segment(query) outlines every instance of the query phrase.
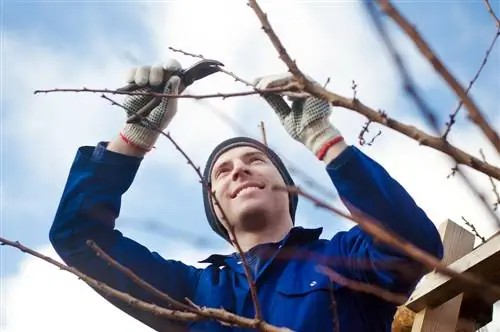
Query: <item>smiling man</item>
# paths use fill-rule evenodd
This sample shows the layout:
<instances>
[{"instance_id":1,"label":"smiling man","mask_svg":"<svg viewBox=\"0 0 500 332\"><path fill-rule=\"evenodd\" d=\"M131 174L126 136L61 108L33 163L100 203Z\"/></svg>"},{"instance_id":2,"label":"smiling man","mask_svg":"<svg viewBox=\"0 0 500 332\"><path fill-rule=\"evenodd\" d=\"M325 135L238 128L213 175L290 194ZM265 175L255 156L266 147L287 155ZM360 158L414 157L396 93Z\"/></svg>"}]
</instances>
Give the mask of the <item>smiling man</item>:
<instances>
[{"instance_id":1,"label":"smiling man","mask_svg":"<svg viewBox=\"0 0 500 332\"><path fill-rule=\"evenodd\" d=\"M209 156L204 172L203 199L209 226L225 240L229 242L228 229L232 228L249 264L255 281L263 318L271 324L289 328L295 331L335 331L337 324L341 332L390 331L396 305L373 295L357 292L334 282L316 268L319 264L326 265L346 278L375 285L395 293L408 295L426 271L422 266L402 253L376 241L357 226L326 239L320 238L321 229L309 229L294 225L298 197L285 191L273 190L275 186L294 185L293 180L278 155L259 141L245 137L235 137L220 143ZM66 263L111 286L142 300L162 306L168 305L142 288L96 255L86 244L86 239L92 239L110 256L152 285L180 302L188 298L198 305L224 309L242 316L253 317L255 313L240 254L212 255L205 260L208 266L202 269L166 258L125 236L115 227L115 220L120 213L121 198L131 185L142 161L159 137L158 131L150 128L166 129L177 112L177 98L164 98L142 123L125 124L118 137L109 142L101 142L94 146L83 146L78 149L50 233L50 240L58 254ZM438 258L442 258L443 248L437 229L401 185L386 172L383 167L353 146L347 145L339 131L330 122L331 106L325 101L292 93L282 93L291 100L291 108L281 95L271 94L263 95L291 137L301 143L325 164L326 171L339 194L352 214L375 220L389 230ZM173 59L162 66L145 66L132 70L128 83L137 83L145 92L154 87L168 93L182 93L184 88L179 77L173 74L181 65ZM210 320L188 323L169 321L133 308L130 304L108 298L113 304L158 331L241 331ZM287 85L293 78L288 73L257 79L254 83L262 89ZM135 95L126 98L124 105L129 116L148 103L152 97ZM332 291L337 305L332 306Z\"/></svg>"}]
</instances>

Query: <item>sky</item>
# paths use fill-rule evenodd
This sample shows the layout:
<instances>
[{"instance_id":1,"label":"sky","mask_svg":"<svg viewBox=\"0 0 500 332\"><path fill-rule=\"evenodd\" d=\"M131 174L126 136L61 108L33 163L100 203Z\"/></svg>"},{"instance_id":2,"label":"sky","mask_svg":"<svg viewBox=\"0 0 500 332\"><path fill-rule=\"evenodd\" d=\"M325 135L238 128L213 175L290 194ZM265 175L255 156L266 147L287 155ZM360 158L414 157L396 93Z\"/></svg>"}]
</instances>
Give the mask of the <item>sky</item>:
<instances>
[{"instance_id":1,"label":"sky","mask_svg":"<svg viewBox=\"0 0 500 332\"><path fill-rule=\"evenodd\" d=\"M16 1L2 2L1 58L1 236L22 243L59 261L48 240L48 232L72 162L78 147L112 139L126 120L123 111L102 99L99 94L62 92L34 95L33 90L57 88L117 88L124 85L126 71L138 65L159 63L173 57L186 67L197 60L168 50L173 47L222 61L227 69L248 80L286 70L252 10L244 1L173 1L169 2L95 1ZM305 72L321 83L330 77L329 90L352 97L351 82L356 81L358 99L375 109L383 109L392 117L432 132L402 88L401 79L361 3L353 1L333 2L321 1L262 1L261 5L291 56ZM177 259L201 267L197 262L213 253L228 253L232 249L210 229L204 215L200 185L194 172L170 142L160 137L156 149L146 157L131 188L124 197L118 227L124 234L169 258ZM74 332L93 330L150 331L147 327L114 308L72 275L10 247L1 247L1 332L16 332L36 330L66 331L70 323ZM458 177L447 178L453 164L446 156L385 127L371 124L369 134L382 133L371 146L359 145L357 136L366 120L352 111L335 108L330 121L340 130L347 140L384 166L409 192L437 225L448 218L463 225L462 216L473 223L485 238L497 231L492 219ZM257 95L237 98L179 101L179 111L169 128L170 133L197 165L203 166L212 148L223 139L239 134L260 138L259 122L264 121L269 145L282 156L299 186L328 199L336 206L342 207L321 163L302 146L288 137L272 110ZM466 86L476 72L495 33L495 25L482 2L419 2L398 3L398 7L416 26L454 75ZM456 97L408 39L392 24L388 24L396 45L403 55L421 93L436 112L441 128L458 102ZM500 52L497 44L471 94L496 129L500 131ZM463 109L449 137L452 143L477 157L481 147L490 163L500 165L500 158L479 130L466 117ZM300 199L296 224L307 227L324 227L323 237L328 237L353 225ZM216 74L189 87L192 93L234 92L248 89L224 74ZM464 169L492 205L494 198L488 177L470 169ZM488 331L500 331L500 318L497 307ZM308 174L317 185L311 186L303 174ZM493 9L500 14L500 5L493 3Z\"/></svg>"}]
</instances>

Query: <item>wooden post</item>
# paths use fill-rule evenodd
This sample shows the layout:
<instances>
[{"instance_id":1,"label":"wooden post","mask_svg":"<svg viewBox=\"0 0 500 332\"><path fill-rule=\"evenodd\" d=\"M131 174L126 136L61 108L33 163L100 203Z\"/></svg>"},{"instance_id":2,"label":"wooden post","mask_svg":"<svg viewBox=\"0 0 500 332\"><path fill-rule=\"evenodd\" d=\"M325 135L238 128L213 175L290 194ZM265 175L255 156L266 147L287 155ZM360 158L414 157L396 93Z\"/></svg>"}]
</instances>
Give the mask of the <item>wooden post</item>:
<instances>
[{"instance_id":1,"label":"wooden post","mask_svg":"<svg viewBox=\"0 0 500 332\"><path fill-rule=\"evenodd\" d=\"M438 273L432 272L427 274L417 287L408 301L406 307L417 313L412 328L412 332L444 332L454 331L469 332L474 331L490 322L492 318L493 304L500 299L494 294L477 294L468 291L461 282ZM476 274L489 282L500 284L498 276L500 269L500 236L493 236L486 243L482 244L474 249L474 235L450 220L446 220L439 228L440 234L443 240L444 248L444 255L443 262L450 268L461 273L468 272Z\"/></svg>"},{"instance_id":2,"label":"wooden post","mask_svg":"<svg viewBox=\"0 0 500 332\"><path fill-rule=\"evenodd\" d=\"M411 332L444 331L455 331L456 328L462 302L462 293L435 308L426 308L416 314ZM444 246L444 256L442 262L447 265L460 258L473 250L475 238L473 234L452 221L448 220L440 225L439 230Z\"/></svg>"}]
</instances>

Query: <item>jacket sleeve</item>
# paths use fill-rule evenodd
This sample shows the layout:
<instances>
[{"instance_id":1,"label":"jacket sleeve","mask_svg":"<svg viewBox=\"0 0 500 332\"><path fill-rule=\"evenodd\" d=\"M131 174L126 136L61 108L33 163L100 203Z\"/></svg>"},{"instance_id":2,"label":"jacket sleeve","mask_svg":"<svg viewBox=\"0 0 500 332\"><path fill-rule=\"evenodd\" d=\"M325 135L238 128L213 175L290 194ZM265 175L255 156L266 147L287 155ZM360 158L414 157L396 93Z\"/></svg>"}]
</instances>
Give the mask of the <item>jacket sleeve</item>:
<instances>
[{"instance_id":1,"label":"jacket sleeve","mask_svg":"<svg viewBox=\"0 0 500 332\"><path fill-rule=\"evenodd\" d=\"M159 302L158 298L145 291L133 281L100 258L86 244L86 239L91 239L110 256L156 288L168 294L179 301L183 301L185 297L193 298L200 271L179 261L163 259L158 253L149 251L146 247L124 236L115 227L115 220L119 215L122 195L129 189L143 158L127 156L107 150L105 142L100 142L95 148L88 146L80 147L73 162L49 235L51 243L58 254L65 263L110 286L144 301L154 303L165 307L166 303ZM112 304L159 331L176 330L164 320L139 310L135 310L127 304L114 299L107 298Z\"/></svg>"},{"instance_id":2,"label":"jacket sleeve","mask_svg":"<svg viewBox=\"0 0 500 332\"><path fill-rule=\"evenodd\" d=\"M409 194L397 181L391 177L383 167L353 146L349 146L340 156L327 165L326 169L343 202L353 215L367 217L393 233L439 259L443 258L443 246L438 232L435 226L425 213L415 202ZM409 258L402 252L383 243L375 242L373 237L356 225L351 230L336 234L330 242L328 250L331 255L341 255L344 266L334 267L348 277L363 282L377 285L391 291L406 294L412 291L415 285L426 272L423 266Z\"/></svg>"}]
</instances>

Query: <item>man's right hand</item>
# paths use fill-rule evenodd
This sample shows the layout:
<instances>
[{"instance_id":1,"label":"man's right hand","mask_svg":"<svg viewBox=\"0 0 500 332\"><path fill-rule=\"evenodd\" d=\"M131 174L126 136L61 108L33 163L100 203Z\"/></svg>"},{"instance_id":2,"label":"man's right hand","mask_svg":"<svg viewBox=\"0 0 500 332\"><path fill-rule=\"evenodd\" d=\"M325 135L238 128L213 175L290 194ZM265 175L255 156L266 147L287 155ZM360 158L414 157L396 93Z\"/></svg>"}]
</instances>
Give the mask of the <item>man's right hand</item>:
<instances>
[{"instance_id":1,"label":"man's right hand","mask_svg":"<svg viewBox=\"0 0 500 332\"><path fill-rule=\"evenodd\" d=\"M165 130L177 112L177 98L173 98L163 97L158 106L154 107L149 114L135 123L126 123L120 133L120 137L108 145L108 149L117 152L124 153L130 155L142 156L154 146L160 134L157 130ZM156 92L170 94L181 94L184 90L179 76L173 74L181 69L180 63L174 59L169 59L161 65L151 66L143 66L131 69L127 77L127 84L134 83L140 87L133 92ZM131 95L126 97L122 105L126 108L127 117L131 116L146 105L156 97L148 95Z\"/></svg>"}]
</instances>

